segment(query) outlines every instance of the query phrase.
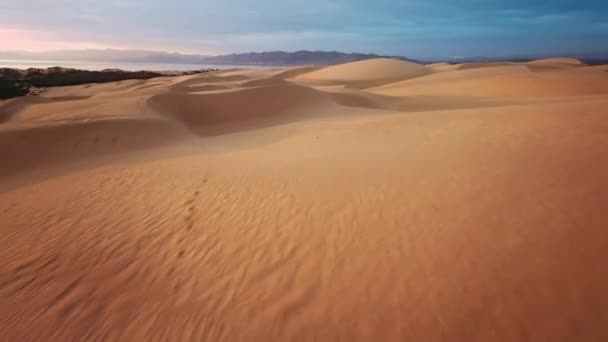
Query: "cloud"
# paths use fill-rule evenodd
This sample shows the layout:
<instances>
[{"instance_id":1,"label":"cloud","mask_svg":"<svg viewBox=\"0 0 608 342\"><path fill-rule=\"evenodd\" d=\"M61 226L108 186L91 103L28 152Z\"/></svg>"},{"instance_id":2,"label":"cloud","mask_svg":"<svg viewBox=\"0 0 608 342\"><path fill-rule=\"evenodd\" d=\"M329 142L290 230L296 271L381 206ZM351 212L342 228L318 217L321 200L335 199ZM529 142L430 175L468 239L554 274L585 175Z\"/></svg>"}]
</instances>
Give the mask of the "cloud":
<instances>
[{"instance_id":1,"label":"cloud","mask_svg":"<svg viewBox=\"0 0 608 342\"><path fill-rule=\"evenodd\" d=\"M0 28L0 34L4 46L8 46L11 50L26 51L44 51L62 49L94 49L112 47L111 45L92 42L69 40L63 40L48 33L14 28Z\"/></svg>"},{"instance_id":2,"label":"cloud","mask_svg":"<svg viewBox=\"0 0 608 342\"><path fill-rule=\"evenodd\" d=\"M548 0L535 2L520 0L445 0L286 0L282 1L260 0L234 0L216 1L176 0L172 1L148 0L34 0L24 1L0 0L0 28L27 30L33 32L52 33L57 42L72 42L79 44L97 44L124 47L144 47L206 52L224 52L258 50L330 49L398 54L417 56L440 54L465 54L469 53L500 54L512 49L532 49L538 52L560 37L579 38L582 43L577 45L578 50L598 45L599 39L608 38L605 19L608 15L608 4L594 0ZM505 46L489 46L487 42L502 42Z\"/></svg>"}]
</instances>

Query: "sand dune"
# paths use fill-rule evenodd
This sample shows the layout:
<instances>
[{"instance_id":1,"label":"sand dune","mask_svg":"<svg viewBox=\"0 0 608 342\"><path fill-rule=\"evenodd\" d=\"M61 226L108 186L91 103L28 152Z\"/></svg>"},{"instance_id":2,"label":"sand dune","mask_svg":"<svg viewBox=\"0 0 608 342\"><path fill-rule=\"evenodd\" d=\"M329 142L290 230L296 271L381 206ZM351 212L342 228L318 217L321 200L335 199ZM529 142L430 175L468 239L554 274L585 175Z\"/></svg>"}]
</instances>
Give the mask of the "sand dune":
<instances>
[{"instance_id":1,"label":"sand dune","mask_svg":"<svg viewBox=\"0 0 608 342\"><path fill-rule=\"evenodd\" d=\"M289 79L297 77L301 75L319 70L322 67L314 66L305 66L303 67L299 67L289 68L273 75L274 78L287 79Z\"/></svg>"},{"instance_id":2,"label":"sand dune","mask_svg":"<svg viewBox=\"0 0 608 342\"><path fill-rule=\"evenodd\" d=\"M200 92L209 91L226 90L231 89L231 87L226 85L210 84L203 84L199 85L194 85L190 86L185 90L188 92Z\"/></svg>"},{"instance_id":3,"label":"sand dune","mask_svg":"<svg viewBox=\"0 0 608 342\"><path fill-rule=\"evenodd\" d=\"M273 79L259 80L263 85L245 85L242 89L205 93L170 93L153 96L146 102L150 109L157 113L172 117L189 126L193 131L217 134L211 125L223 132L227 129L232 130L238 129L240 123L268 125L269 123L291 121L295 120L299 115L314 116L323 111L327 106L331 106L330 100L320 92L305 86L288 84L284 81ZM227 123L233 124L227 127Z\"/></svg>"},{"instance_id":4,"label":"sand dune","mask_svg":"<svg viewBox=\"0 0 608 342\"><path fill-rule=\"evenodd\" d=\"M378 88L390 88L400 84L405 84L411 81L410 83L420 82L421 83L435 81L455 80L466 79L476 79L486 77L490 77L507 74L507 75L511 75L519 73L529 73L530 69L525 65L506 65L502 66L485 67L471 68L467 68L463 69L457 68L453 70L447 70L443 72L435 73L430 75L419 77L415 79L407 79L399 82L391 83Z\"/></svg>"},{"instance_id":5,"label":"sand dune","mask_svg":"<svg viewBox=\"0 0 608 342\"><path fill-rule=\"evenodd\" d=\"M459 68L459 65L457 64L442 63L444 62L440 63L434 63L426 65L429 69L430 68L435 71L448 71L455 70Z\"/></svg>"},{"instance_id":6,"label":"sand dune","mask_svg":"<svg viewBox=\"0 0 608 342\"><path fill-rule=\"evenodd\" d=\"M585 66L585 64L581 61L577 59L573 58L551 58L549 59L545 59L533 61L526 63L529 65L557 65L573 67L578 66Z\"/></svg>"},{"instance_id":7,"label":"sand dune","mask_svg":"<svg viewBox=\"0 0 608 342\"><path fill-rule=\"evenodd\" d=\"M458 70L474 69L481 68L486 68L497 67L508 66L517 65L517 63L513 62L475 62L473 63L467 63L459 64L457 67Z\"/></svg>"},{"instance_id":8,"label":"sand dune","mask_svg":"<svg viewBox=\"0 0 608 342\"><path fill-rule=\"evenodd\" d=\"M546 59L534 61L526 63L531 70L539 71L554 70L565 69L569 69L577 67L582 67L587 66L583 62L577 59L571 58L552 58L550 59Z\"/></svg>"},{"instance_id":9,"label":"sand dune","mask_svg":"<svg viewBox=\"0 0 608 342\"><path fill-rule=\"evenodd\" d=\"M369 90L374 93L396 96L504 96L513 97L544 97L577 96L608 93L608 75L596 72L584 72L584 69L535 72L522 65L480 68L458 71L453 71L390 84Z\"/></svg>"},{"instance_id":10,"label":"sand dune","mask_svg":"<svg viewBox=\"0 0 608 342\"><path fill-rule=\"evenodd\" d=\"M250 87L271 86L276 86L287 85L290 83L281 78L269 78L267 79L257 79L244 82L240 85L243 87Z\"/></svg>"},{"instance_id":11,"label":"sand dune","mask_svg":"<svg viewBox=\"0 0 608 342\"><path fill-rule=\"evenodd\" d=\"M210 83L221 82L225 82L244 81L248 80L251 78L249 76L241 75L228 75L226 76L222 75L218 75L208 74L210 75L200 76L201 80L202 79L206 82Z\"/></svg>"},{"instance_id":12,"label":"sand dune","mask_svg":"<svg viewBox=\"0 0 608 342\"><path fill-rule=\"evenodd\" d=\"M604 270L607 251L608 155L608 74L603 67L587 67L569 59L501 65L419 65L393 60L374 60L324 68L238 69L198 75L48 89L40 95L0 101L0 339L11 341L358 341L603 341L608 339L608 276Z\"/></svg>"},{"instance_id":13,"label":"sand dune","mask_svg":"<svg viewBox=\"0 0 608 342\"><path fill-rule=\"evenodd\" d=\"M89 98L85 96L67 96L65 97L24 97L12 99L0 103L0 124L5 123L13 118L14 114L21 112L29 106L37 104L47 104L55 102L67 102L74 101Z\"/></svg>"},{"instance_id":14,"label":"sand dune","mask_svg":"<svg viewBox=\"0 0 608 342\"><path fill-rule=\"evenodd\" d=\"M347 84L353 86L365 87L372 85L377 85L397 80L401 80L423 76L431 73L433 70L423 65L392 59L372 59L370 60L360 61L322 68L322 69L300 75L296 79L300 81L315 84Z\"/></svg>"},{"instance_id":15,"label":"sand dune","mask_svg":"<svg viewBox=\"0 0 608 342\"><path fill-rule=\"evenodd\" d=\"M7 162L0 171L0 177L12 175L17 175L21 172L52 165L56 165L74 161L81 161L87 158L98 158L107 154L117 154L132 151L140 151L145 148L156 147L174 143L187 136L188 132L176 123L160 119L113 118L109 119L102 118L95 120L88 120L80 122L54 122L41 125L26 125L13 129L0 129L0 154Z\"/></svg>"}]
</instances>

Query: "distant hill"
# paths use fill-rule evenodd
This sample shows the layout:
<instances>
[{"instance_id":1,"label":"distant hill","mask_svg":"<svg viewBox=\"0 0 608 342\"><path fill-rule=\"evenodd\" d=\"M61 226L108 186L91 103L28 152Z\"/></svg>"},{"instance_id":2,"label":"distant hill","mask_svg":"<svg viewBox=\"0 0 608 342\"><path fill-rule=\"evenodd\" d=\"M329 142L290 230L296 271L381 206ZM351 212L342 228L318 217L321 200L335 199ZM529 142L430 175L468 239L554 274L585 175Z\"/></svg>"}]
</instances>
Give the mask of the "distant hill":
<instances>
[{"instance_id":1,"label":"distant hill","mask_svg":"<svg viewBox=\"0 0 608 342\"><path fill-rule=\"evenodd\" d=\"M312 51L300 50L302 51L290 52L277 51L267 52L257 52L223 55L203 58L205 64L243 65L278 66L303 65L329 65L386 57L400 59L410 61L415 61L401 56L382 56L374 54L350 53L345 53L334 51L329 52L321 51Z\"/></svg>"},{"instance_id":2,"label":"distant hill","mask_svg":"<svg viewBox=\"0 0 608 342\"><path fill-rule=\"evenodd\" d=\"M316 51L307 51L285 52L281 51L265 52L257 52L212 56L196 54L187 54L140 50L89 49L87 50L71 50L40 52L0 51L0 59L7 60L59 61L100 62L143 63L192 64L227 65L289 66L294 65L330 65L383 57L390 57L404 60L413 61L404 57L384 56L373 54L351 53Z\"/></svg>"}]
</instances>

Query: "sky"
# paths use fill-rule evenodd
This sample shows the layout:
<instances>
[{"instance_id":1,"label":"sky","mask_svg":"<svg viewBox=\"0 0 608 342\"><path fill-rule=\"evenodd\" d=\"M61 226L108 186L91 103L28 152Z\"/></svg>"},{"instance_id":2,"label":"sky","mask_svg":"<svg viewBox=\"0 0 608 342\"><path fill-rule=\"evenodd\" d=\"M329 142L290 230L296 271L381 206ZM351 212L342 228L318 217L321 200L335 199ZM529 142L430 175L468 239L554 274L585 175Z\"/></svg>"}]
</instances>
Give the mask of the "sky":
<instances>
[{"instance_id":1,"label":"sky","mask_svg":"<svg viewBox=\"0 0 608 342\"><path fill-rule=\"evenodd\" d=\"M529 56L586 56L608 53L608 0L305 0L71 0L0 0L0 49L34 51L94 48L142 49L211 54L234 53L256 51L334 50L408 56L414 58Z\"/></svg>"}]
</instances>

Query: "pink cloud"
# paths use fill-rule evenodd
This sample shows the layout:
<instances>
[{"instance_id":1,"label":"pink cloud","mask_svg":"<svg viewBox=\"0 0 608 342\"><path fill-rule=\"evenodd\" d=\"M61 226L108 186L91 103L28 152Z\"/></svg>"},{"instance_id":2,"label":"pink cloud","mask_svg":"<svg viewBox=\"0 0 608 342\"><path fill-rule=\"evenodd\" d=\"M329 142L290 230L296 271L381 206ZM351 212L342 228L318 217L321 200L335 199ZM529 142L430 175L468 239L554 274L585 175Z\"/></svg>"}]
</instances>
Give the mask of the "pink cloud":
<instances>
[{"instance_id":1,"label":"pink cloud","mask_svg":"<svg viewBox=\"0 0 608 342\"><path fill-rule=\"evenodd\" d=\"M69 40L58 39L49 34L44 32L10 28L0 28L0 35L2 38L2 50L42 51L68 49L83 49L104 48L111 47L106 44L102 44L94 42L90 42Z\"/></svg>"},{"instance_id":2,"label":"pink cloud","mask_svg":"<svg viewBox=\"0 0 608 342\"><path fill-rule=\"evenodd\" d=\"M158 45L154 40L140 39L130 39L126 42L121 43L117 42L110 43L99 41L83 41L75 39L71 37L60 37L54 33L17 28L7 27L0 27L0 37L2 37L2 45L0 45L0 50L27 51L34 52L60 50L104 49L108 48L117 49L141 49L171 51L176 51L184 53L205 53L209 54L218 53L217 51L200 51L200 49L191 49L178 44L172 45ZM138 42L133 45L133 41ZM122 37L124 40L128 38Z\"/></svg>"}]
</instances>

